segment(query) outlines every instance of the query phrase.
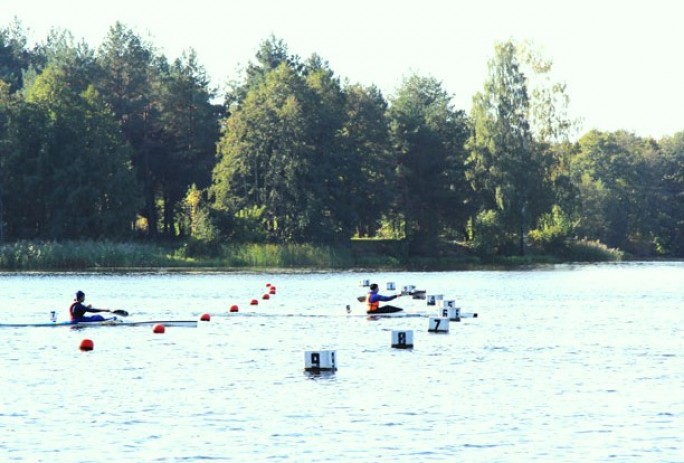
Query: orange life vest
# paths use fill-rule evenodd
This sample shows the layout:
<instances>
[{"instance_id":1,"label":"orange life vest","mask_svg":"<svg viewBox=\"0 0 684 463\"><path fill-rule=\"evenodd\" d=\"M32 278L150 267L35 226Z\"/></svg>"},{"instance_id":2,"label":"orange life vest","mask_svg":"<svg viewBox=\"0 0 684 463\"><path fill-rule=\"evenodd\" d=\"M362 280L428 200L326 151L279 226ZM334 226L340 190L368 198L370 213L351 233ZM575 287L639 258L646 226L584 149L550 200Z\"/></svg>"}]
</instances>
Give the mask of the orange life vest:
<instances>
[{"instance_id":1,"label":"orange life vest","mask_svg":"<svg viewBox=\"0 0 684 463\"><path fill-rule=\"evenodd\" d=\"M369 293L366 299L367 304L369 313L371 311L375 311L379 308L380 302L379 300L374 301L376 302L371 302L371 295L376 293L369 292Z\"/></svg>"}]
</instances>

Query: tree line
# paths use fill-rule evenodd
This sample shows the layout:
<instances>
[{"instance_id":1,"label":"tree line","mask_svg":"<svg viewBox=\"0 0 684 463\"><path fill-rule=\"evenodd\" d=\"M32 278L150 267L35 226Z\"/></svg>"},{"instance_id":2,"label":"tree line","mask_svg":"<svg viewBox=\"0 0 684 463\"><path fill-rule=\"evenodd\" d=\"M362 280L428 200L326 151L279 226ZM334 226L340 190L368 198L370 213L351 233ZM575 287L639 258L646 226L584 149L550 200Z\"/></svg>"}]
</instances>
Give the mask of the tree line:
<instances>
[{"instance_id":1,"label":"tree line","mask_svg":"<svg viewBox=\"0 0 684 463\"><path fill-rule=\"evenodd\" d=\"M123 240L139 239L191 243L201 253L230 242L344 244L352 238L384 238L402 240L408 255L438 255L462 248L482 256L569 253L580 243L595 243L641 256L684 257L684 131L657 141L625 131L607 132L591 131L573 139L576 123L567 117L568 96L564 85L550 79L552 64L529 46L510 41L496 44L482 88L474 97L470 111L454 108L451 97L436 79L416 74L406 77L393 96L387 97L376 87L347 82L336 75L325 60L316 54L304 59L290 53L285 42L272 36L263 41L241 76L219 95L191 49L172 62L126 25L117 22L97 49L76 40L66 31L52 31L44 43L30 46L19 21L0 30L0 241L104 239Z\"/></svg>"}]
</instances>

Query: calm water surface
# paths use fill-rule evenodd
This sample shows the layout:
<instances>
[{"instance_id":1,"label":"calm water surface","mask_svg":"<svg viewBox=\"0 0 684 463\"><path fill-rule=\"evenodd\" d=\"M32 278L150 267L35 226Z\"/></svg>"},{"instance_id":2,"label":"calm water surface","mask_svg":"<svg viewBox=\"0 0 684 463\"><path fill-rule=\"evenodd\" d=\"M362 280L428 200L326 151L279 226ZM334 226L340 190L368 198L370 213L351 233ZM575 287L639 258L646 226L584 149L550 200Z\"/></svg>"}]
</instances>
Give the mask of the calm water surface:
<instances>
[{"instance_id":1,"label":"calm water surface","mask_svg":"<svg viewBox=\"0 0 684 463\"><path fill-rule=\"evenodd\" d=\"M150 327L34 328L0 328L0 462L89 462L416 462L439 461L488 462L684 462L684 262L552 266L534 270L430 273L198 274L155 273L137 274L0 274L1 322L46 322L52 309L63 319L75 291L83 289L92 305L129 310L132 320L197 318L205 312L213 318L195 328L168 328L164 334L153 334ZM358 284L361 279L408 285L456 300L463 311L478 313L479 317L451 323L449 334L427 333L428 317L434 311L424 302L401 297L396 304L427 317L367 321L356 298L366 292ZM304 351L335 349L339 371L317 376L304 372ZM414 329L414 350L391 349L391 330ZM95 350L81 353L78 346L85 337L94 340ZM261 300L268 282L278 289L270 300ZM228 313L232 304L239 305L239 313Z\"/></svg>"}]
</instances>

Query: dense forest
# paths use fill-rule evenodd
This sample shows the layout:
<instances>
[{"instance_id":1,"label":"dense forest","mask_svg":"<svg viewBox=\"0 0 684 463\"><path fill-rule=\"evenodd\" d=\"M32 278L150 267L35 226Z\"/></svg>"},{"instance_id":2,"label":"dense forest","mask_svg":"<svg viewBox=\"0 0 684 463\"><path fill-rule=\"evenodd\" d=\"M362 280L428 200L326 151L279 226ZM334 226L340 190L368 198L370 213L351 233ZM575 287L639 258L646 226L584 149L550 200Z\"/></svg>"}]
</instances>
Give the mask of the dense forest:
<instances>
[{"instance_id":1,"label":"dense forest","mask_svg":"<svg viewBox=\"0 0 684 463\"><path fill-rule=\"evenodd\" d=\"M638 257L684 257L684 131L657 141L624 131L576 133L576 122L568 119L566 86L550 79L552 63L531 48L511 41L494 45L486 79L467 111L453 107L451 97L434 77L409 75L390 98L375 87L345 82L317 54L305 59L290 53L285 42L272 36L261 43L254 59L227 89L215 90L193 50L172 61L123 23L113 24L99 48L75 40L68 31L53 31L43 43L31 45L19 20L0 30L0 243L23 241L103 240L184 243L199 254L210 254L226 243L308 244L345 246L353 239L378 238L400 242L409 256L436 256L464 252L479 256L542 254L574 256L588 248L617 249Z\"/></svg>"}]
</instances>

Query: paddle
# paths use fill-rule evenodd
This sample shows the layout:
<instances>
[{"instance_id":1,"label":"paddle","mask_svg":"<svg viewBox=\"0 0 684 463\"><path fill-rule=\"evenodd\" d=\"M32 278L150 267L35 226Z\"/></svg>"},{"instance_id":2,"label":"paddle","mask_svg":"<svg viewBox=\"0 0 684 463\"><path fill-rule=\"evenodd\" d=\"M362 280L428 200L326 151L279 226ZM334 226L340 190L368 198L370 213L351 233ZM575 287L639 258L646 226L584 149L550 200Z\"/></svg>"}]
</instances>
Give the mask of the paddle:
<instances>
[{"instance_id":1,"label":"paddle","mask_svg":"<svg viewBox=\"0 0 684 463\"><path fill-rule=\"evenodd\" d=\"M124 310L109 310L107 311L113 314L125 317L129 316L129 312L128 312Z\"/></svg>"},{"instance_id":2,"label":"paddle","mask_svg":"<svg viewBox=\"0 0 684 463\"><path fill-rule=\"evenodd\" d=\"M365 302L367 297L367 296L363 295L365 296L361 296L357 297L357 300L360 302ZM400 297L404 295L400 293L395 296Z\"/></svg>"},{"instance_id":3,"label":"paddle","mask_svg":"<svg viewBox=\"0 0 684 463\"><path fill-rule=\"evenodd\" d=\"M418 290L411 292L407 293L407 295L413 296L414 299L424 299L425 297L426 291L424 290ZM358 302L365 302L367 296L366 295L357 297ZM397 297L405 295L401 293L397 295L399 296Z\"/></svg>"}]
</instances>

